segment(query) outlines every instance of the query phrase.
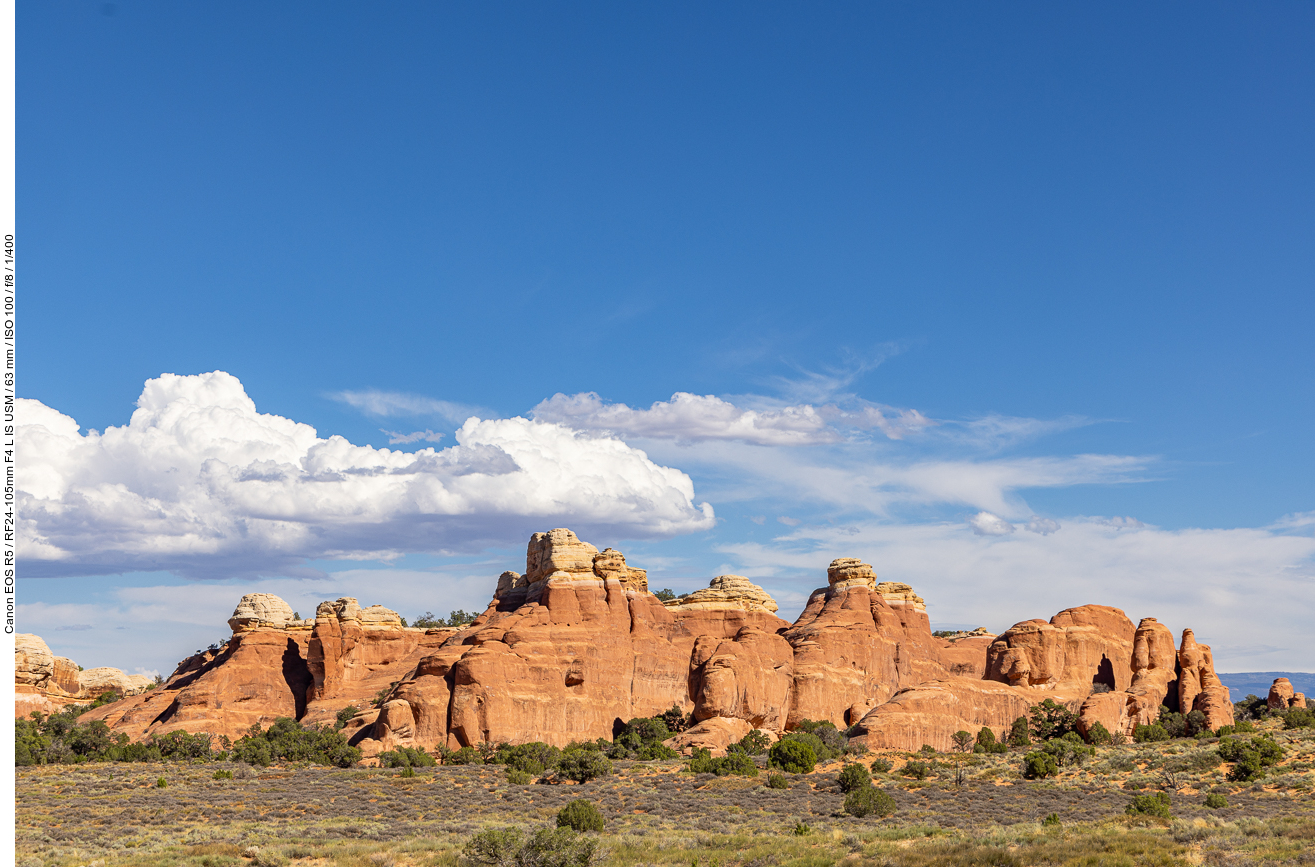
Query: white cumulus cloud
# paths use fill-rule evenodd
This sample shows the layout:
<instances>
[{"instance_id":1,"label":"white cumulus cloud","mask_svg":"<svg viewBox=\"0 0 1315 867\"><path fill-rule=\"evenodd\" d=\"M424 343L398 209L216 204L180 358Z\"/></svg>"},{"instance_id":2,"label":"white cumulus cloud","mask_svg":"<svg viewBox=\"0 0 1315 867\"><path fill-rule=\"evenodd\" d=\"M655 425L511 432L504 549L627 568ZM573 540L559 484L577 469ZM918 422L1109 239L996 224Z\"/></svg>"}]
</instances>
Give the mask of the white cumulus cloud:
<instances>
[{"instance_id":1,"label":"white cumulus cloud","mask_svg":"<svg viewBox=\"0 0 1315 867\"><path fill-rule=\"evenodd\" d=\"M1014 533L1016 528L1010 523L998 516L989 512L982 511L970 518L967 522L975 534L985 536L1001 536Z\"/></svg>"},{"instance_id":2,"label":"white cumulus cloud","mask_svg":"<svg viewBox=\"0 0 1315 867\"><path fill-rule=\"evenodd\" d=\"M446 449L425 448L412 453L355 445L340 436L321 437L311 426L259 411L234 376L218 371L194 376L165 375L147 382L128 425L82 434L76 421L35 400L19 400L17 442L25 463L19 489L24 576L168 569L191 575L216 576L290 570L306 558L387 558L408 552L468 549L516 540L531 531L561 524L631 537L654 537L706 529L716 522L710 505L695 504L693 482L681 471L653 463L645 453L611 437L580 433L555 423L521 418L490 420L469 417L455 433L456 444Z\"/></svg>"},{"instance_id":3,"label":"white cumulus cloud","mask_svg":"<svg viewBox=\"0 0 1315 867\"><path fill-rule=\"evenodd\" d=\"M1049 535L1061 529L1061 525L1053 519L1043 518L1039 516L1033 516L1026 525L1025 530L1042 535Z\"/></svg>"}]
</instances>

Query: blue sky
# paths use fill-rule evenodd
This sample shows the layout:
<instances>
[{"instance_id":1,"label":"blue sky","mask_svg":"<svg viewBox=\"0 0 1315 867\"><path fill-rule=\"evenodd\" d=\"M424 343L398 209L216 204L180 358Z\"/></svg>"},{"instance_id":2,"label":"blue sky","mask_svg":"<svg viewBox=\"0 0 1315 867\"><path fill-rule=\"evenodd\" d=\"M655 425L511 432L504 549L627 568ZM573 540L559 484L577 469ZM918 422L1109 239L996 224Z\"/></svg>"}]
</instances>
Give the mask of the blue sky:
<instances>
[{"instance_id":1,"label":"blue sky","mask_svg":"<svg viewBox=\"0 0 1315 867\"><path fill-rule=\"evenodd\" d=\"M1227 670L1315 669L1308 628L1315 596L1312 239L1315 235L1315 60L1309 4L982 5L978 4L686 5L189 4L68 2L19 7L18 188L24 291L20 393L78 424L29 471L23 625L83 664L164 670L222 624L240 593L265 588L301 602L348 593L410 613L482 606L497 572L519 566L527 532L565 524L651 568L654 582L688 590L726 570L760 579L792 618L833 556L865 556L883 578L913 582L940 624L1004 626L1096 601L1197 631ZM338 435L361 450L321 446L342 489L325 497L298 445L293 422L315 429L302 446ZM362 482L384 464L443 495ZM176 380L143 397L146 381L219 371L231 376ZM140 397L155 408L136 431L126 427ZM254 532L277 500L280 530ZM202 466L205 454L224 464L224 486ZM222 441L185 455L201 429ZM191 474L172 489L153 473ZM33 424L64 424L34 409Z\"/></svg>"}]
</instances>

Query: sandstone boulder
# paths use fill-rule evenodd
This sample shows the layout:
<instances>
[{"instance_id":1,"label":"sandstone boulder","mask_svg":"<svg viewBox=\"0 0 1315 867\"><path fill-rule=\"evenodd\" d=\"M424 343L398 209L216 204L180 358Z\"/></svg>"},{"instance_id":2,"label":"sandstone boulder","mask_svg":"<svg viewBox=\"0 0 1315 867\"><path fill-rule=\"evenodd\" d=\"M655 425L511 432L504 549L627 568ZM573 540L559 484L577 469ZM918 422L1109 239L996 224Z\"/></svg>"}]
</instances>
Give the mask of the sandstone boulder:
<instances>
[{"instance_id":1,"label":"sandstone boulder","mask_svg":"<svg viewBox=\"0 0 1315 867\"><path fill-rule=\"evenodd\" d=\"M774 613L778 607L774 599L761 588L744 576L732 575L722 575L711 579L709 586L665 603L668 608L684 611L695 610L757 610Z\"/></svg>"},{"instance_id":2,"label":"sandstone boulder","mask_svg":"<svg viewBox=\"0 0 1315 867\"><path fill-rule=\"evenodd\" d=\"M239 602L228 622L234 633L264 627L282 627L294 621L294 612L286 602L276 595L264 593L245 594Z\"/></svg>"},{"instance_id":3,"label":"sandstone boulder","mask_svg":"<svg viewBox=\"0 0 1315 867\"><path fill-rule=\"evenodd\" d=\"M15 661L16 683L29 685L34 687L47 686L54 676L54 656L44 641L38 635L21 633L15 635Z\"/></svg>"},{"instance_id":4,"label":"sandstone boulder","mask_svg":"<svg viewBox=\"0 0 1315 867\"><path fill-rule=\"evenodd\" d=\"M713 756L724 756L729 746L739 741L754 730L754 725L742 719L723 717L711 717L665 741L663 745L687 755L695 749L708 749ZM769 739L775 740L775 736L769 734Z\"/></svg>"},{"instance_id":5,"label":"sandstone boulder","mask_svg":"<svg viewBox=\"0 0 1315 867\"><path fill-rule=\"evenodd\" d=\"M1283 711L1287 710L1295 705L1296 692L1289 679L1280 677L1274 680L1267 697L1267 705L1270 709Z\"/></svg>"}]
</instances>

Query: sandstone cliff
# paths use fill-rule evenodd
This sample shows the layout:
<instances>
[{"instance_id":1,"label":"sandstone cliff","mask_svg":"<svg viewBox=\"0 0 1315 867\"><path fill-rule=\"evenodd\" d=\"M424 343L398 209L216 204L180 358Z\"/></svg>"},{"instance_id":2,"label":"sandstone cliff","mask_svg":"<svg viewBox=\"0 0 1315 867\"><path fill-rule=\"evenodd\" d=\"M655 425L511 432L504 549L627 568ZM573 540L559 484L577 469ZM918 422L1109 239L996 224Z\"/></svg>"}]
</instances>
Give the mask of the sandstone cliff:
<instances>
[{"instance_id":1,"label":"sandstone cliff","mask_svg":"<svg viewBox=\"0 0 1315 867\"><path fill-rule=\"evenodd\" d=\"M1135 626L1119 609L1095 605L1067 609L1046 620L1024 620L997 636L981 630L941 639L932 635L924 601L908 584L878 581L871 566L853 558L837 558L793 625L777 617L772 597L744 576L718 575L708 587L664 603L648 591L647 576L612 548L599 551L566 529L533 534L527 549L525 573L502 572L486 611L464 628L406 629L395 612L346 597L319 605L314 620L296 620L283 600L262 593L243 597L229 622L235 634L221 649L185 659L163 687L101 708L89 714L136 738L179 729L239 737L251 724L267 725L280 715L325 724L349 704L359 710L346 732L368 756L398 745L456 747L484 742L544 740L561 746L572 740L612 737L621 722L679 707L692 715L695 726L671 742L675 747L705 746L719 751L756 727L773 738L805 719L834 721L871 747L911 750L926 744L948 750L953 732L991 727L1000 735L1031 706L1049 697L1080 713L1083 731L1100 721L1109 731L1129 734L1137 723L1153 721L1161 705L1204 711L1213 727L1233 721L1227 690L1216 677L1209 649L1186 630L1178 648L1167 628L1150 617Z\"/></svg>"},{"instance_id":2,"label":"sandstone cliff","mask_svg":"<svg viewBox=\"0 0 1315 867\"><path fill-rule=\"evenodd\" d=\"M153 678L143 675L129 675L116 668L102 667L82 671L71 659L55 656L39 636L31 634L16 634L15 639L15 717L25 717L34 711L46 714L58 712L66 707L89 703L105 693L115 692L125 696L143 692L153 684Z\"/></svg>"}]
</instances>

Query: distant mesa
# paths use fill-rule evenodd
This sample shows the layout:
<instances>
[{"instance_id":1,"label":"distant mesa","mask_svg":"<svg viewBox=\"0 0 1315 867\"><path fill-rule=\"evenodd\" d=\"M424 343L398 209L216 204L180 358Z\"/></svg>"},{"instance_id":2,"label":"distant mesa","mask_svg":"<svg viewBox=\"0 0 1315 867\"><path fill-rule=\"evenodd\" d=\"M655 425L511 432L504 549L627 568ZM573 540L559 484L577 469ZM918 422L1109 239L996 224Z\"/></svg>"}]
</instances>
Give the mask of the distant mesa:
<instances>
[{"instance_id":1,"label":"distant mesa","mask_svg":"<svg viewBox=\"0 0 1315 867\"><path fill-rule=\"evenodd\" d=\"M538 741L561 745L573 740L611 738L618 723L680 707L693 718L693 726L668 742L678 750L704 746L719 752L755 728L773 738L807 720L831 720L869 747L915 750L925 744L948 750L954 732L989 727L1000 736L1033 705L1049 698L1079 713L1083 732L1097 724L1129 736L1136 725L1155 721L1161 707L1203 711L1212 729L1234 720L1228 691L1214 671L1210 650L1185 629L1179 641L1154 617L1135 624L1119 609L1093 604L1067 609L1048 619L1023 620L997 636L982 628L941 638L932 634L924 600L908 584L880 580L871 566L855 558L836 558L794 624L780 619L772 596L745 576L719 575L706 587L665 603L648 590L647 572L629 565L622 552L585 543L567 528L532 535L523 573L506 570L494 582L488 607L468 625L408 629L396 612L349 597L320 603L312 620L298 620L284 601L267 593L243 596L229 622L234 637L222 646L183 660L164 685L86 713L134 739L175 730L236 736L285 715L309 724L329 724L346 705L358 710L345 731L368 757L395 747ZM1294 706L1298 695L1276 682L1269 701ZM37 677L35 656L20 665L20 679Z\"/></svg>"}]
</instances>

